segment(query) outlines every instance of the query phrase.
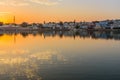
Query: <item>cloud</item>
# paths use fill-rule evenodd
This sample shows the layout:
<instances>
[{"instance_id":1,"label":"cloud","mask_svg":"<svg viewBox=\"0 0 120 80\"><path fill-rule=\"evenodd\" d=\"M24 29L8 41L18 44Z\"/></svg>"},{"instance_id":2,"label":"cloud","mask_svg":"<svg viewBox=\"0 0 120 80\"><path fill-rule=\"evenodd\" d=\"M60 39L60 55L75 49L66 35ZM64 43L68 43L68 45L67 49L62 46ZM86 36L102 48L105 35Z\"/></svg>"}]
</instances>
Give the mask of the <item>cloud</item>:
<instances>
[{"instance_id":1,"label":"cloud","mask_svg":"<svg viewBox=\"0 0 120 80\"><path fill-rule=\"evenodd\" d=\"M5 6L25 6L30 5L34 3L34 4L38 4L43 5L50 6L59 4L62 0L0 0L0 5Z\"/></svg>"},{"instance_id":2,"label":"cloud","mask_svg":"<svg viewBox=\"0 0 120 80\"><path fill-rule=\"evenodd\" d=\"M0 5L5 6L24 6L29 4L24 0L0 0Z\"/></svg>"},{"instance_id":3,"label":"cloud","mask_svg":"<svg viewBox=\"0 0 120 80\"><path fill-rule=\"evenodd\" d=\"M48 5L49 6L59 4L59 2L62 0L30 0L31 2L44 5Z\"/></svg>"}]
</instances>

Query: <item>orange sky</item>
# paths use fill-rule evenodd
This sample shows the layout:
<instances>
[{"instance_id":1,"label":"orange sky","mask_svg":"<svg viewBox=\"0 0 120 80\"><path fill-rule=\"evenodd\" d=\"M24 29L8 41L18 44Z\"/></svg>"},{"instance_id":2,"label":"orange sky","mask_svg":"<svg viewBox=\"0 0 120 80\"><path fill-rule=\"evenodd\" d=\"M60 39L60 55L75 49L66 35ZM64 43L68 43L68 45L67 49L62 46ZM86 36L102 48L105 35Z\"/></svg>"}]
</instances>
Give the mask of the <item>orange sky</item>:
<instances>
[{"instance_id":1,"label":"orange sky","mask_svg":"<svg viewBox=\"0 0 120 80\"><path fill-rule=\"evenodd\" d=\"M72 20L81 21L90 21L97 20L114 19L119 19L120 17L120 10L118 10L118 7L120 7L120 0L86 0L25 0L12 0L14 1L8 0L2 0L4 1L0 1L1 10L0 11L0 21L5 22L13 22L13 16L16 16L16 23L20 23L25 21L26 22L32 23L33 22L38 22L43 23L44 21L48 22L52 22L52 21L56 22L63 21L74 21ZM9 4L6 4L7 3Z\"/></svg>"}]
</instances>

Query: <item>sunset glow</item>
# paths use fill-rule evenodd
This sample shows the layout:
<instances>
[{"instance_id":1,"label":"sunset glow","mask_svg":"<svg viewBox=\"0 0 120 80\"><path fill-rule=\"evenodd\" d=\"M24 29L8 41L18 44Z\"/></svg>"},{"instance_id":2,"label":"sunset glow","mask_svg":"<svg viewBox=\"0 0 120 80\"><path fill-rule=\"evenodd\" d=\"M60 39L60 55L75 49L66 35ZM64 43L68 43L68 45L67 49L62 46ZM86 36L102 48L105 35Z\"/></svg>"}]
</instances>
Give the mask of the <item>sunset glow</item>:
<instances>
[{"instance_id":1,"label":"sunset glow","mask_svg":"<svg viewBox=\"0 0 120 80\"><path fill-rule=\"evenodd\" d=\"M16 16L16 23L20 23L25 21L28 22L32 23L33 22L40 22L42 23L43 21L50 22L55 21L53 22L64 21L74 21L72 20L81 21L86 21L101 20L112 19L116 19L120 18L120 14L119 16L120 10L118 10L118 7L120 7L120 0L1 0L0 3L1 8L0 13L1 16L1 12L2 13L2 17L0 16L0 21L5 22L3 23L12 22L13 18L11 17ZM7 12L9 13L6 13Z\"/></svg>"}]
</instances>

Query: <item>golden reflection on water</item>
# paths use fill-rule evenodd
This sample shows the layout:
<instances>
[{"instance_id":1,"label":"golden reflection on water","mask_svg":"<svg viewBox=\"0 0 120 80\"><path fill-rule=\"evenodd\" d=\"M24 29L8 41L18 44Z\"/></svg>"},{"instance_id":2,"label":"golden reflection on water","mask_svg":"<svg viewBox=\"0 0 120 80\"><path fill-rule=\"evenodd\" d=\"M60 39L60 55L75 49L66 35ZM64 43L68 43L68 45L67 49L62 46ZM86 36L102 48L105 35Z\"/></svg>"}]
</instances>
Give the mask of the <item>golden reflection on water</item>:
<instances>
[{"instance_id":1,"label":"golden reflection on water","mask_svg":"<svg viewBox=\"0 0 120 80\"><path fill-rule=\"evenodd\" d=\"M18 76L22 78L22 80L42 80L42 76L40 75L41 67L44 65L48 66L49 65L55 65L71 63L69 62L72 61L77 58L79 60L78 62L82 61L83 60L81 59L86 60L91 56L93 55L100 56L97 54L99 50L105 51L103 53L106 51L106 54L110 53L109 52L111 49L114 53L117 49L119 51L119 45L118 44L120 43L119 41L117 42L113 40L109 40L93 39L92 38L87 36L87 38L82 37L82 38L79 36L74 37L74 35L69 33L68 32L68 34L64 34L68 36L62 36L62 38L56 35L52 36L50 36L46 34L46 38L45 35L38 34L40 35L31 35L31 34L26 37L25 36L26 34L23 36L19 34L15 35L9 35L5 34L1 36L0 37L0 76L3 75L6 77L6 75L9 79L7 80L17 80ZM118 47L113 48L115 47L112 47L117 45ZM109 47L109 50L107 50L106 47ZM104 45L105 44L107 45Z\"/></svg>"},{"instance_id":2,"label":"golden reflection on water","mask_svg":"<svg viewBox=\"0 0 120 80\"><path fill-rule=\"evenodd\" d=\"M62 39L57 36L53 38L52 37L48 37L44 38L44 36L38 36L36 37L31 35L26 38L20 35L14 36L16 35L4 35L0 37L0 75L4 75L10 78L10 80L17 80L18 77L22 77L25 80L25 79L30 80L41 80L42 78L43 77L37 74L41 72L37 72L40 70L41 66L41 65L45 65L62 64L66 64L68 61L68 59L63 56L59 50L61 49L57 49L57 45L61 46L61 48L63 48L68 46L71 44L65 45L62 47L65 42L71 42L68 37L68 40L63 39ZM71 40L74 41L74 39Z\"/></svg>"},{"instance_id":3,"label":"golden reflection on water","mask_svg":"<svg viewBox=\"0 0 120 80\"><path fill-rule=\"evenodd\" d=\"M9 76L11 80L17 80L16 76L20 77L24 77L29 80L40 80L42 79L40 75L36 74L38 73L38 69L40 69L40 65L46 64L50 65L49 64L53 65L51 64L57 64L58 62L62 62L60 63L65 64L67 61L67 59L66 59L56 51L49 51L41 52L31 53L31 51L25 50L12 50L14 51L10 50L12 51L0 51L0 75L7 75Z\"/></svg>"}]
</instances>

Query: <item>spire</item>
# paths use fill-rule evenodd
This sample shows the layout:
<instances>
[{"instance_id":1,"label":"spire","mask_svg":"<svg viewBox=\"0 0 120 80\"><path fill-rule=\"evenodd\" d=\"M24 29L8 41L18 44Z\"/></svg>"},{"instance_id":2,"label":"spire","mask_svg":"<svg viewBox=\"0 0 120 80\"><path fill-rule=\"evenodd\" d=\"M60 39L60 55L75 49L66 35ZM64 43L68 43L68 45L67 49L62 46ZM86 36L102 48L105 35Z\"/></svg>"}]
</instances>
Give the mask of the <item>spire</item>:
<instances>
[{"instance_id":1,"label":"spire","mask_svg":"<svg viewBox=\"0 0 120 80\"><path fill-rule=\"evenodd\" d=\"M13 16L13 22L15 25L15 20L16 20L15 16Z\"/></svg>"}]
</instances>

